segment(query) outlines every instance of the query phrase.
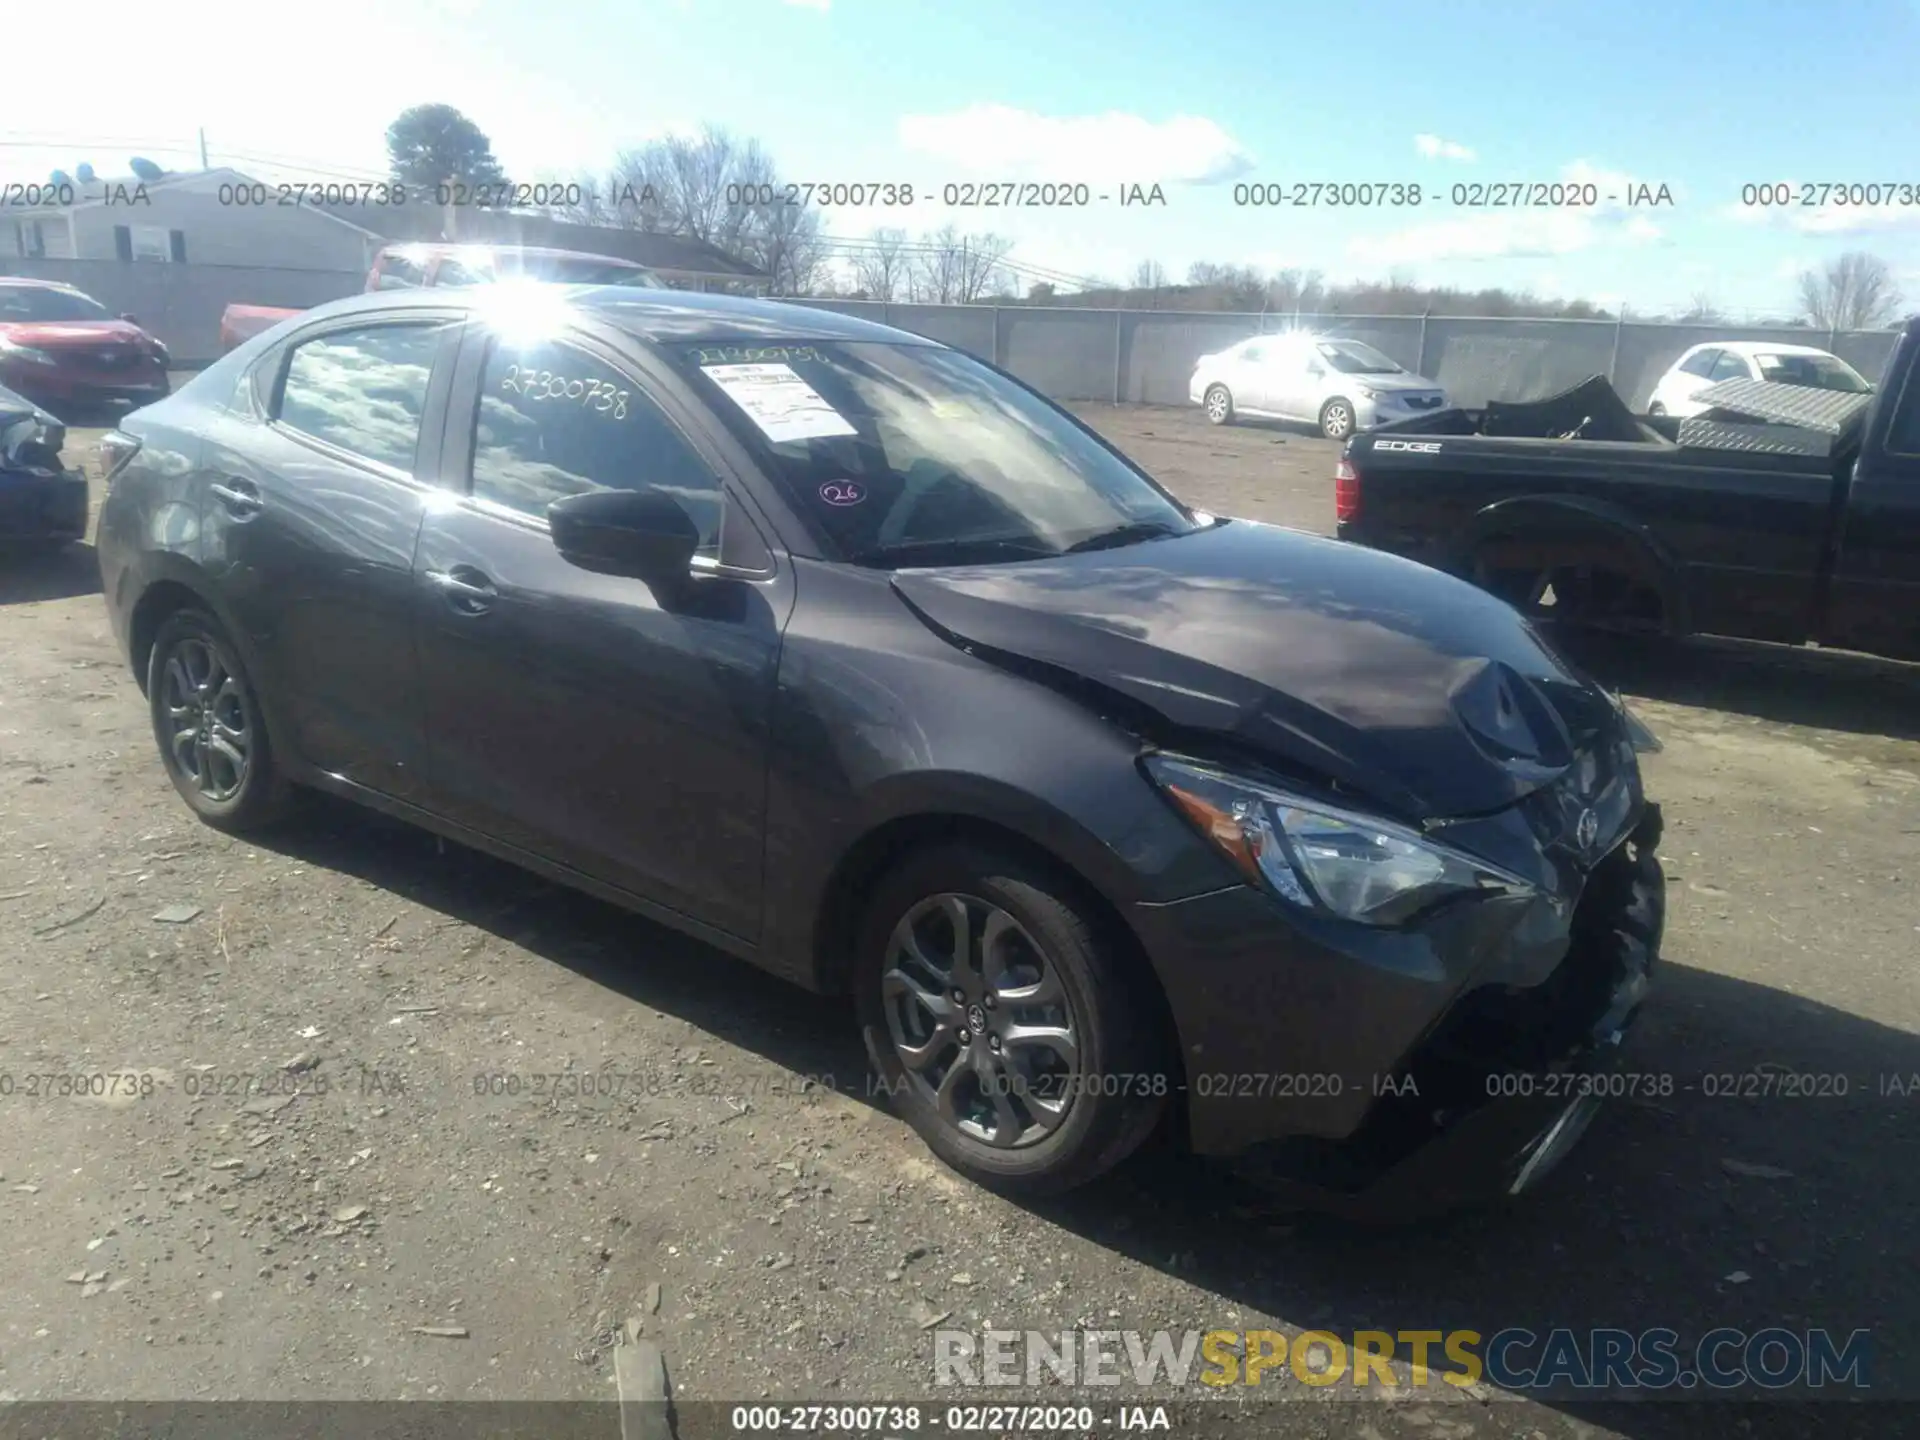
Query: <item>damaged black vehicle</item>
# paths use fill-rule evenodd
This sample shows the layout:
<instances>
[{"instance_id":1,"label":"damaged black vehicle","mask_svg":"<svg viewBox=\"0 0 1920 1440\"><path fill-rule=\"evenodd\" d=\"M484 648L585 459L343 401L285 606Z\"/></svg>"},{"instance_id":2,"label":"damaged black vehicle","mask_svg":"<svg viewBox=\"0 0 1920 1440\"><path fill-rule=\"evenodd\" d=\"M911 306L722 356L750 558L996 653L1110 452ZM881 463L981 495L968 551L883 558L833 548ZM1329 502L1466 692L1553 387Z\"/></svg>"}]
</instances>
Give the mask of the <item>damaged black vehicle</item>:
<instances>
[{"instance_id":1,"label":"damaged black vehicle","mask_svg":"<svg viewBox=\"0 0 1920 1440\"><path fill-rule=\"evenodd\" d=\"M65 426L53 415L9 389L0 386L0 555L30 555L56 549L84 536L90 511L85 473L64 463Z\"/></svg>"},{"instance_id":2,"label":"damaged black vehicle","mask_svg":"<svg viewBox=\"0 0 1920 1440\"><path fill-rule=\"evenodd\" d=\"M1033 1194L1088 1182L1153 1137L1244 1160L1320 1203L1381 1217L1526 1191L1580 1135L1654 975L1663 919L1658 810L1643 795L1635 748L1651 742L1615 698L1567 666L1511 606L1439 571L1325 538L1192 511L1066 412L986 364L935 343L831 313L717 296L538 287L523 292L376 294L320 308L257 338L107 439L110 479L98 540L109 612L149 700L161 759L184 799L208 822L237 829L275 819L302 786L353 798L657 918L809 988L851 996L882 1088L940 1157L983 1184Z\"/></svg>"}]
</instances>

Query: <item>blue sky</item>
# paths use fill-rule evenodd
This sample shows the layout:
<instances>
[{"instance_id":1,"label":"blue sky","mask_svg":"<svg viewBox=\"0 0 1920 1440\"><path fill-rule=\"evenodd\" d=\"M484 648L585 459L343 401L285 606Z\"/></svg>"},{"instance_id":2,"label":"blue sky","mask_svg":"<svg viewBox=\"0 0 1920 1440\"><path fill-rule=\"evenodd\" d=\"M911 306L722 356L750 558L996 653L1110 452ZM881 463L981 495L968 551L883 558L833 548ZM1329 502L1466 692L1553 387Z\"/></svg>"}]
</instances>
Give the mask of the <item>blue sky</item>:
<instances>
[{"instance_id":1,"label":"blue sky","mask_svg":"<svg viewBox=\"0 0 1920 1440\"><path fill-rule=\"evenodd\" d=\"M1731 310L1790 309L1796 272L1851 247L1882 255L1920 309L1920 204L1741 210L1743 182L1920 183L1914 119L1920 16L1917 0L1858 0L1833 8L1766 0L1398 4L1343 6L1250 0L1096 4L1089 0L805 0L587 0L541 5L474 0L337 0L310 14L234 0L139 8L78 0L61 8L77 34L101 35L135 80L119 87L48 65L9 81L9 116L34 118L0 147L0 177L28 180L88 158L105 174L128 152L181 164L203 125L214 160L268 173L276 159L348 176L382 172L384 124L409 103L446 100L475 117L516 179L600 166L616 147L712 121L767 145L787 179L818 182L907 181L934 195L911 208L828 211L827 232L854 238L887 223L919 232L949 222L1010 237L1014 261L1069 274L1122 278L1150 258L1178 277L1193 260L1318 269L1333 279L1400 273L1421 282L1522 287L1653 311L1703 294ZM1165 208L953 211L937 202L945 182L1024 179L1163 186ZM1445 199L1455 182L1594 180L1603 196L1636 182L1672 190L1671 206L1566 211L1463 209ZM1236 182L1416 181L1430 196L1419 208L1276 210L1235 206Z\"/></svg>"}]
</instances>

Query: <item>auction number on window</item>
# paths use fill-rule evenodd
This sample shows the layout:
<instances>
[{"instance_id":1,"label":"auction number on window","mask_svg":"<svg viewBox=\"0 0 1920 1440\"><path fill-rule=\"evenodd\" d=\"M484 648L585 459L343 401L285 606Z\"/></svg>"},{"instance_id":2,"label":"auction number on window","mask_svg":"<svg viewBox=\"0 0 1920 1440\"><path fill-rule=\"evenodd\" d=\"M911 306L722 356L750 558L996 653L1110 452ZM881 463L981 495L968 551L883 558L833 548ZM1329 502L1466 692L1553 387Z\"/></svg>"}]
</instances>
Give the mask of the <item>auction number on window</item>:
<instances>
[{"instance_id":1,"label":"auction number on window","mask_svg":"<svg viewBox=\"0 0 1920 1440\"><path fill-rule=\"evenodd\" d=\"M616 419L626 419L630 392L603 381L566 376L549 370L538 370L511 365L501 381L501 390L529 400L552 400L578 403L584 408L607 414Z\"/></svg>"}]
</instances>

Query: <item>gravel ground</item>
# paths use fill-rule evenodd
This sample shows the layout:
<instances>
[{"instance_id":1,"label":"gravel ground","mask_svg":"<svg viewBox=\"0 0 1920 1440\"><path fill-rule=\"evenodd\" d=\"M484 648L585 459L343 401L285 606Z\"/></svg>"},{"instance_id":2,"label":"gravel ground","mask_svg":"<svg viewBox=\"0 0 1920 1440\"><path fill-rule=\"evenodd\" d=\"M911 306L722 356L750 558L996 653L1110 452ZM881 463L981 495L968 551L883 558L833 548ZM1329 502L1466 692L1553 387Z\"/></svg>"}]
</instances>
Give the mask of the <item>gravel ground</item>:
<instances>
[{"instance_id":1,"label":"gravel ground","mask_svg":"<svg viewBox=\"0 0 1920 1440\"><path fill-rule=\"evenodd\" d=\"M1668 746L1648 763L1651 790L1667 809L1671 901L1665 985L1636 1038L1632 1069L1673 1078L1674 1093L1611 1104L1567 1163L1528 1203L1399 1232L1364 1232L1280 1211L1225 1167L1144 1158L1085 1196L1024 1208L957 1181L871 1096L850 1017L692 942L461 848L334 803L270 840L234 841L196 823L168 787L104 615L90 548L0 570L0 1216L10 1240L0 1324L0 1399L611 1399L622 1327L658 1342L683 1401L932 1396L931 1328L1546 1329L1871 1329L1875 1390L1916 1395L1915 1216L1919 1089L1920 682L1911 667L1715 643L1594 657ZM1526 1437L1893 1433L1906 1414L1836 1406L1791 1422L1780 1407L1648 1404L1604 1410L1427 1389L1391 1406L1293 1385L1290 1404L1247 1434ZM1284 428L1208 429L1193 412L1082 407L1083 414L1194 504L1311 529L1330 529L1333 446ZM1759 1075L1845 1076L1846 1096L1724 1095L1709 1077ZM27 1093L48 1073L115 1094ZM94 465L97 430L74 431L68 455Z\"/></svg>"}]
</instances>

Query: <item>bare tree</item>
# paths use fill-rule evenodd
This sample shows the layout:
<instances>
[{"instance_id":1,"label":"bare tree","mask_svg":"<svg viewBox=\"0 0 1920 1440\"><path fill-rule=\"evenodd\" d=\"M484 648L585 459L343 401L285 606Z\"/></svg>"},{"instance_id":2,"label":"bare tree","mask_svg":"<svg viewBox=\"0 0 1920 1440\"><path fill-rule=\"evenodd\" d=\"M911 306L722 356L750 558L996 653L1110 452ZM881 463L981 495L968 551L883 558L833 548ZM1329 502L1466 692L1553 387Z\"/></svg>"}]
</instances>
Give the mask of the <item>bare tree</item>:
<instances>
[{"instance_id":1,"label":"bare tree","mask_svg":"<svg viewBox=\"0 0 1920 1440\"><path fill-rule=\"evenodd\" d=\"M959 291L961 237L957 227L950 224L941 230L924 235L914 256L909 276L909 298L926 303L956 303Z\"/></svg>"},{"instance_id":2,"label":"bare tree","mask_svg":"<svg viewBox=\"0 0 1920 1440\"><path fill-rule=\"evenodd\" d=\"M909 259L905 251L907 236L903 229L881 227L871 231L865 246L854 255L852 264L859 287L870 299L889 301L897 300L908 279Z\"/></svg>"},{"instance_id":3,"label":"bare tree","mask_svg":"<svg viewBox=\"0 0 1920 1440\"><path fill-rule=\"evenodd\" d=\"M1011 248L1011 240L991 233L978 233L962 236L958 269L958 297L961 303L977 303L995 286L1004 287L1005 275L1002 263Z\"/></svg>"},{"instance_id":4,"label":"bare tree","mask_svg":"<svg viewBox=\"0 0 1920 1440\"><path fill-rule=\"evenodd\" d=\"M1725 318L1722 312L1709 295L1704 292L1697 292L1691 299L1688 309L1677 318L1683 323L1720 323Z\"/></svg>"},{"instance_id":5,"label":"bare tree","mask_svg":"<svg viewBox=\"0 0 1920 1440\"><path fill-rule=\"evenodd\" d=\"M1877 328L1895 318L1902 300L1887 263L1870 253L1856 251L1839 255L1820 271L1809 269L1800 276L1801 307L1806 318L1814 327L1832 330L1865 330Z\"/></svg>"},{"instance_id":6,"label":"bare tree","mask_svg":"<svg viewBox=\"0 0 1920 1440\"><path fill-rule=\"evenodd\" d=\"M1138 290L1155 291L1166 288L1168 284L1168 275L1164 267L1156 260L1142 260L1135 269L1131 287Z\"/></svg>"}]
</instances>

